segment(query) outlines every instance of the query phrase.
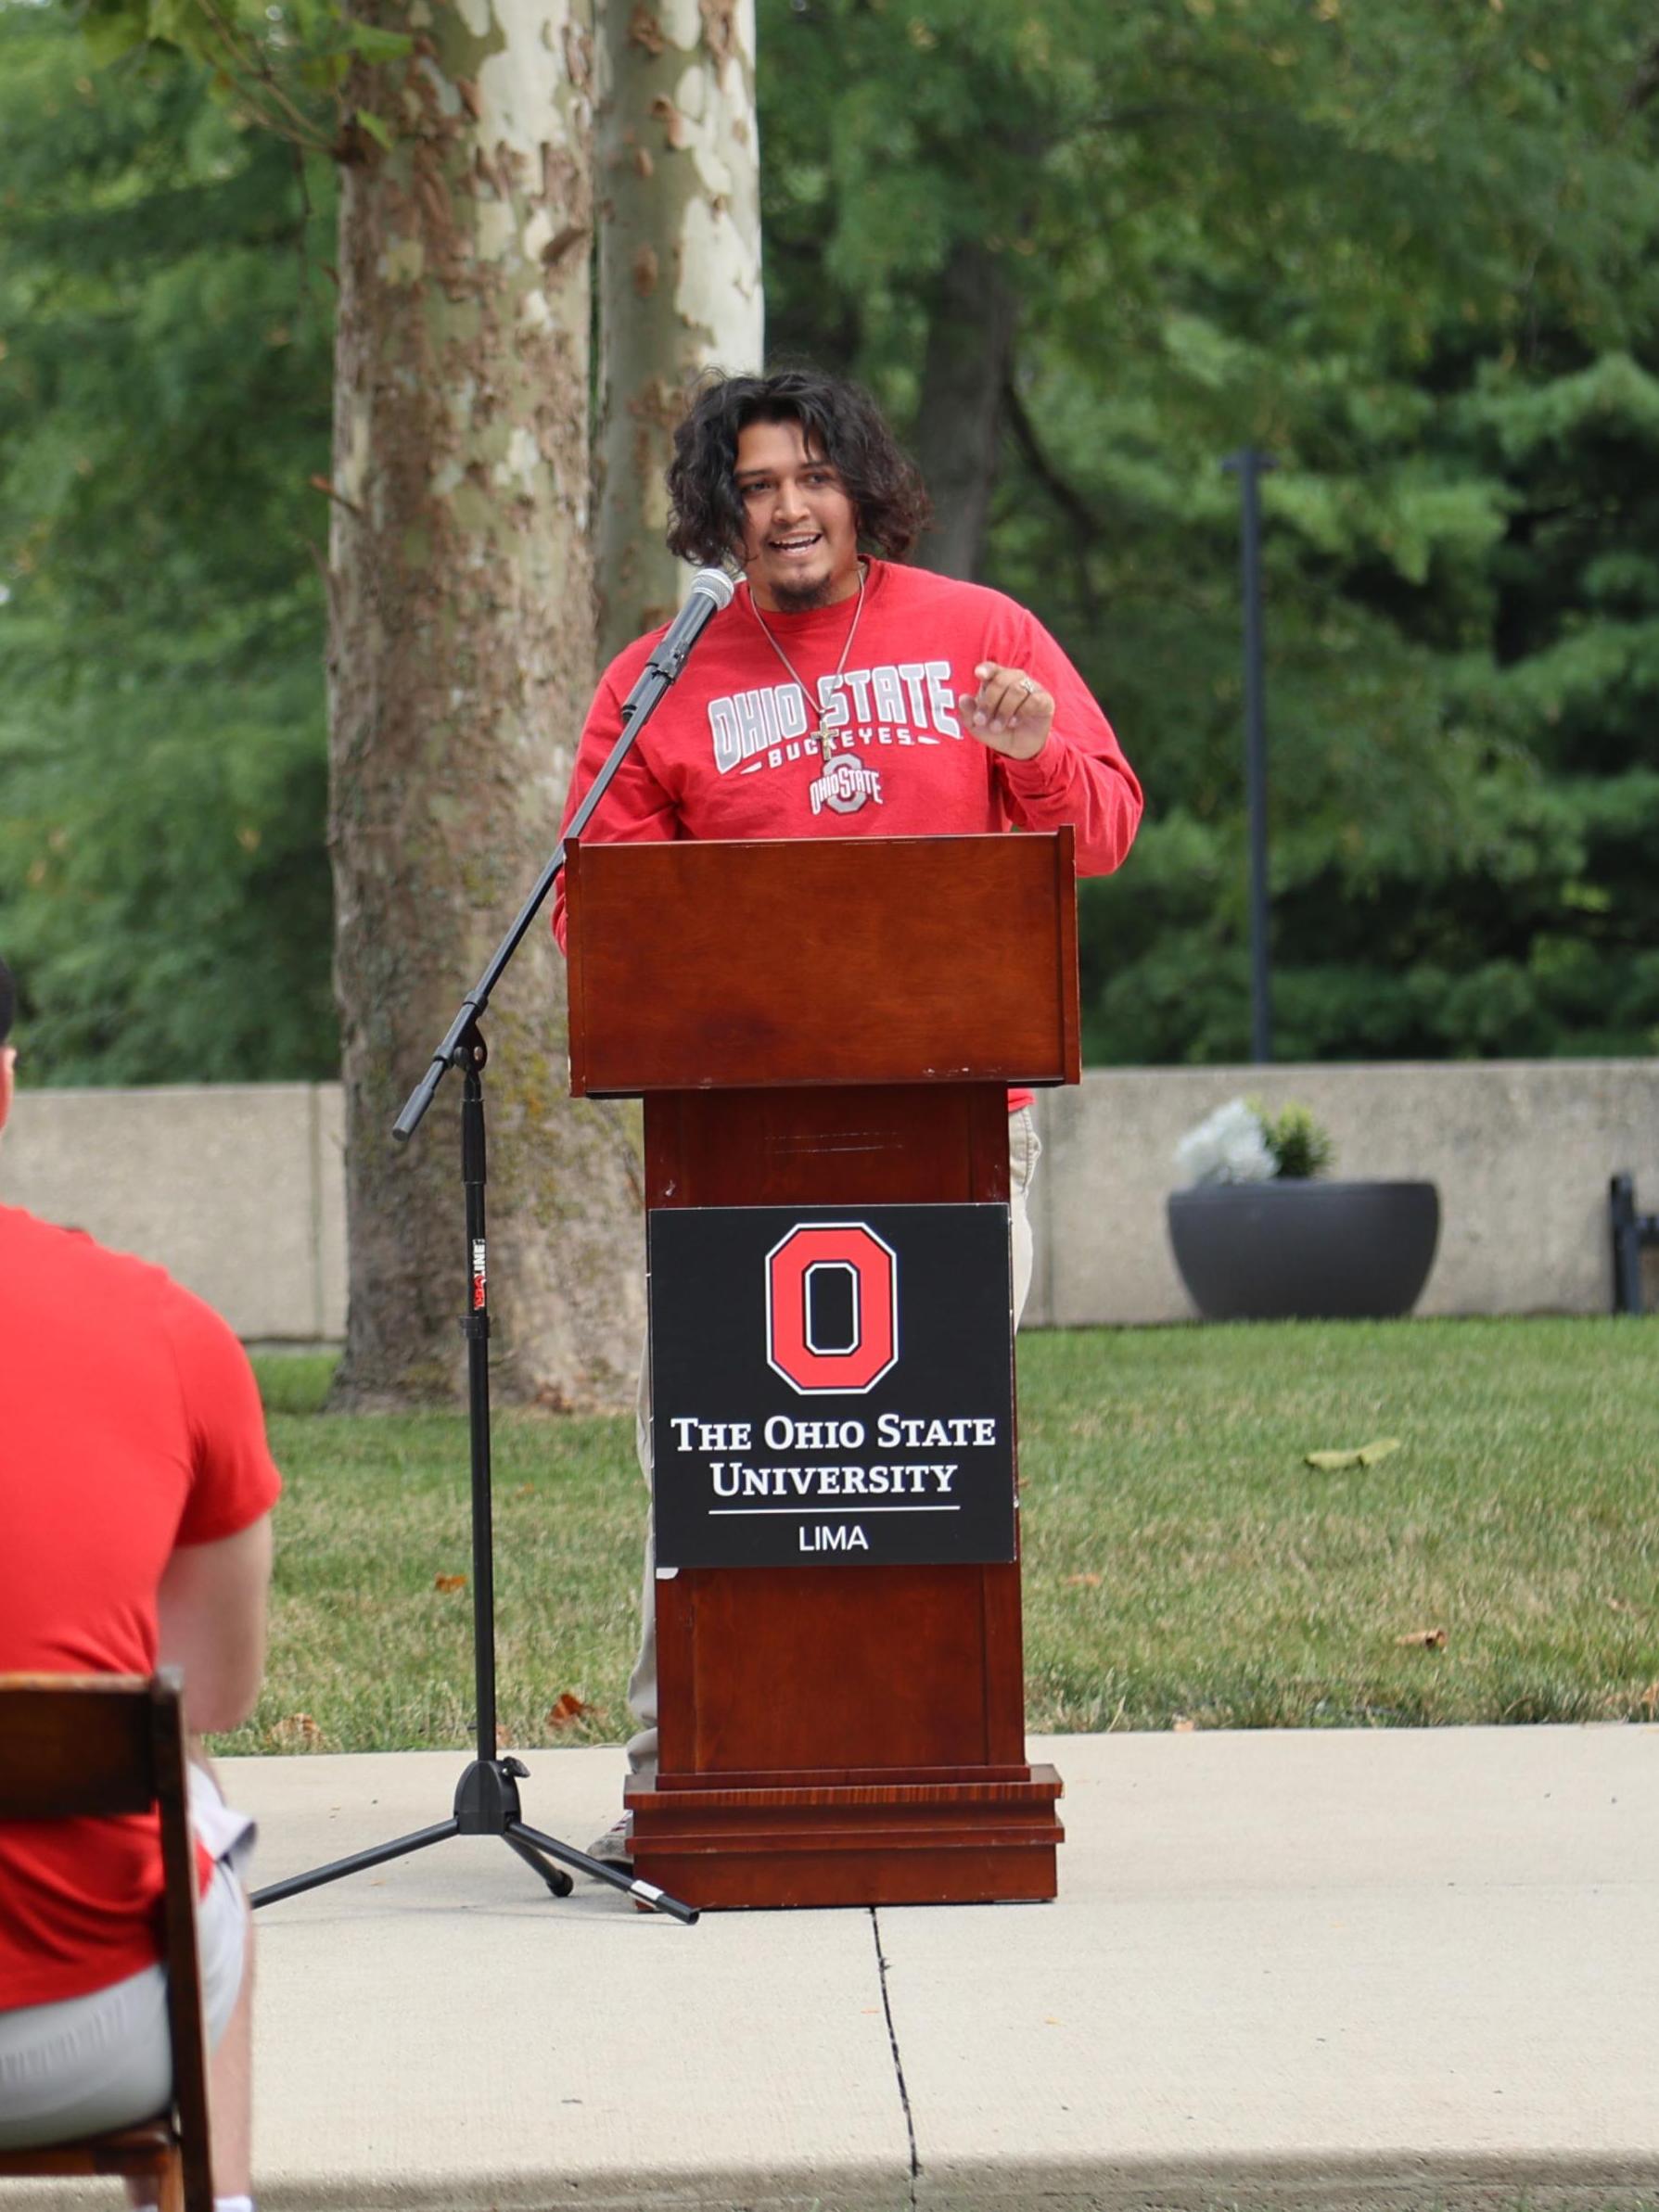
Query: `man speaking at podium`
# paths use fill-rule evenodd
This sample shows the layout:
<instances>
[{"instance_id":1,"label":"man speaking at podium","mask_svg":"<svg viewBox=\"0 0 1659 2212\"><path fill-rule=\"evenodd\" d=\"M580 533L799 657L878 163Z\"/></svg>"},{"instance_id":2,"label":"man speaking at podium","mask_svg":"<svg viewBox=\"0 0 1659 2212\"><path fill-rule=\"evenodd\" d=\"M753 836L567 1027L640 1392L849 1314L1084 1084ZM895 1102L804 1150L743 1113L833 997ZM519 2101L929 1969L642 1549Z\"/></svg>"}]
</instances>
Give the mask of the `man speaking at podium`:
<instances>
[{"instance_id":1,"label":"man speaking at podium","mask_svg":"<svg viewBox=\"0 0 1659 2212\"><path fill-rule=\"evenodd\" d=\"M868 396L856 387L806 368L721 379L702 388L678 431L669 473L670 552L701 566L738 566L742 578L618 769L593 818L593 841L940 836L1073 828L1079 872L1103 875L1121 865L1141 818L1142 792L1105 718L1060 647L1033 617L1001 592L901 565L928 520L922 481ZM632 643L603 675L583 730L563 820L567 826L621 733L624 705L662 631ZM1011 1093L1010 1156L1016 1324L1029 1285L1032 1257L1025 1199L1038 1150L1027 1091ZM632 1774L648 1778L657 1765L654 1561L647 1539L643 1644L628 1694L641 1728L627 1747ZM612 1861L630 1857L627 1816L592 1849ZM649 1367L641 1378L641 1464L650 1476ZM554 928L565 942L563 877L555 889Z\"/></svg>"}]
</instances>

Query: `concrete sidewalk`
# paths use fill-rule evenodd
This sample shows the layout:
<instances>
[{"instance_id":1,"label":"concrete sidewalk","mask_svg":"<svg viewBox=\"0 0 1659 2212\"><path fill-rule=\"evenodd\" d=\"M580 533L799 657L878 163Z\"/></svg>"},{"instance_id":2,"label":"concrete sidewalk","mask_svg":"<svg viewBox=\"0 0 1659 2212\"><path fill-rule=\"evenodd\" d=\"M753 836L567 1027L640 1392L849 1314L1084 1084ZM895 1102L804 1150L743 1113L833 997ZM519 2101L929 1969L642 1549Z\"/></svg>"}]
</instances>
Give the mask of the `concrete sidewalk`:
<instances>
[{"instance_id":1,"label":"concrete sidewalk","mask_svg":"<svg viewBox=\"0 0 1659 2212\"><path fill-rule=\"evenodd\" d=\"M257 2168L265 2212L427 2208L871 2207L1659 2206L1659 1726L1413 1732L1127 1735L1032 1741L1066 1778L1060 1900L1053 1905L708 1915L686 1930L587 1882L557 1902L498 1840L458 1840L261 1912ZM464 1754L230 1761L232 1794L261 1817L265 1881L445 1817ZM620 1782L619 1753L531 1752L523 1804L531 1824L581 1845L612 1815Z\"/></svg>"}]
</instances>

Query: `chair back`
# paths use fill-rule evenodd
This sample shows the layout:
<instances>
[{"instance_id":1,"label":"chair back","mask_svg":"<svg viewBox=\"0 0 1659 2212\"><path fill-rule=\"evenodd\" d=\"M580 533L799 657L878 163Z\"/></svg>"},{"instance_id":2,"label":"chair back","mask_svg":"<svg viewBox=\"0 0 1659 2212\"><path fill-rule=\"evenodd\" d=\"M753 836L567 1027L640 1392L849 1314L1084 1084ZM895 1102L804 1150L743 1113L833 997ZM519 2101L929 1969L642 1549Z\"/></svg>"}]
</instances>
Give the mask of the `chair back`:
<instances>
[{"instance_id":1,"label":"chair back","mask_svg":"<svg viewBox=\"0 0 1659 2212\"><path fill-rule=\"evenodd\" d=\"M185 2212L211 2212L212 2195L205 2045L197 1927L197 1853L190 1826L181 1675L168 1667L152 1676L0 1675L0 1823L158 1812L163 1870L163 1963L166 1967L178 2166ZM87 2153L87 2164L28 2166L29 2153L0 2155L0 2172L125 2170L108 2152L123 2136L121 2132L68 2148Z\"/></svg>"}]
</instances>

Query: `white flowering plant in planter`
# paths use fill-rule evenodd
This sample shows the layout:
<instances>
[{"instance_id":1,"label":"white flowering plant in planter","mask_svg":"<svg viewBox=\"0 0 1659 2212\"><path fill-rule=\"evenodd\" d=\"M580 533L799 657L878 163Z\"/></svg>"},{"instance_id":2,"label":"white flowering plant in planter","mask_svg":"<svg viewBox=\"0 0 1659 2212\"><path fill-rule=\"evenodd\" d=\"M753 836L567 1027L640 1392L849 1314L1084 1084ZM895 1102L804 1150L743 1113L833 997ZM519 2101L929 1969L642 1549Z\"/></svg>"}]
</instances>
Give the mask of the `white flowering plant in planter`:
<instances>
[{"instance_id":1,"label":"white flowering plant in planter","mask_svg":"<svg viewBox=\"0 0 1659 2212\"><path fill-rule=\"evenodd\" d=\"M1334 1148L1329 1136L1306 1106L1292 1102L1272 1114L1257 1100L1240 1098L1226 1102L1183 1137L1176 1148L1177 1163L1189 1184L1199 1186L1259 1183L1276 1179L1305 1179L1326 1172L1334 1162Z\"/></svg>"},{"instance_id":2,"label":"white flowering plant in planter","mask_svg":"<svg viewBox=\"0 0 1659 2212\"><path fill-rule=\"evenodd\" d=\"M1170 1191L1165 1203L1175 1267L1196 1309L1208 1321L1383 1318L1409 1313L1423 1290L1437 1245L1439 1197L1433 1182L1402 1179L1319 1180L1334 1161L1333 1141L1307 1107L1294 1102L1272 1112L1255 1098L1230 1100L1180 1141L1176 1156L1192 1187Z\"/></svg>"}]
</instances>

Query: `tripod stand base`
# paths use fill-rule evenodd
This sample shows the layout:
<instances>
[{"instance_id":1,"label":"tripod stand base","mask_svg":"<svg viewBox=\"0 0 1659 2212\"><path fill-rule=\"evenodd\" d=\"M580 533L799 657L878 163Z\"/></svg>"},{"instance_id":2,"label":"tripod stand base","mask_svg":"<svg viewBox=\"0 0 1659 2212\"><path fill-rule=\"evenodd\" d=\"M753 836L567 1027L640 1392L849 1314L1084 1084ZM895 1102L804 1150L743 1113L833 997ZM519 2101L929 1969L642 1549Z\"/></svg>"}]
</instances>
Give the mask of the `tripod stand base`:
<instances>
[{"instance_id":1,"label":"tripod stand base","mask_svg":"<svg viewBox=\"0 0 1659 2212\"><path fill-rule=\"evenodd\" d=\"M637 1903L693 1926L699 1914L655 1886L528 1825L522 1819L517 1783L529 1771L516 1757L475 1761L465 1771L457 1786L453 1814L447 1820L253 1891L249 1901L257 1909L429 1847L455 1836L497 1835L559 1898L569 1895L574 1886L565 1865L585 1873L631 1897Z\"/></svg>"},{"instance_id":2,"label":"tripod stand base","mask_svg":"<svg viewBox=\"0 0 1659 2212\"><path fill-rule=\"evenodd\" d=\"M505 1835L523 1821L517 1782L528 1775L529 1769L516 1758L507 1756L490 1761L479 1759L466 1768L456 1787L453 1811L457 1832L464 1835ZM571 1885L567 1877L561 1877L555 1894L568 1894Z\"/></svg>"}]
</instances>

